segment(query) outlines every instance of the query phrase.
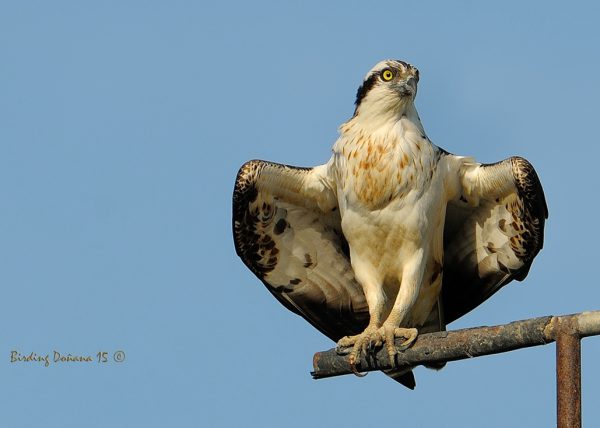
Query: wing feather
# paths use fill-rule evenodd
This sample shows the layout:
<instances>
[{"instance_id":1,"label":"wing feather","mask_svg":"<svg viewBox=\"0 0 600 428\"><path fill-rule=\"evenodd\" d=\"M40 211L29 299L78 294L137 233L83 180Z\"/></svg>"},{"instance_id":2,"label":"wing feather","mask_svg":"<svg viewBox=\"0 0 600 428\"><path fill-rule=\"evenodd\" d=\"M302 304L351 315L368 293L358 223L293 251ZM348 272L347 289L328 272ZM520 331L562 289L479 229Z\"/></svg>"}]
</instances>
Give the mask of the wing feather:
<instances>
[{"instance_id":1,"label":"wing feather","mask_svg":"<svg viewBox=\"0 0 600 428\"><path fill-rule=\"evenodd\" d=\"M241 168L236 179L233 197L233 232L236 251L246 265L264 283L267 288L285 307L304 318L321 332L335 341L346 335L357 334L366 327L369 317L367 304L361 287L356 280L351 267L345 239L342 234L340 217L335 195L324 180L322 167L310 168L301 168L255 160L247 163Z\"/></svg>"},{"instance_id":2,"label":"wing feather","mask_svg":"<svg viewBox=\"0 0 600 428\"><path fill-rule=\"evenodd\" d=\"M543 189L533 166L525 158L513 157L491 165L470 164L463 186L464 192L448 204L446 218L444 240L444 259L443 300L446 322L450 323L476 307L513 279L521 281L526 277L534 258L542 248L544 225L548 212Z\"/></svg>"}]
</instances>

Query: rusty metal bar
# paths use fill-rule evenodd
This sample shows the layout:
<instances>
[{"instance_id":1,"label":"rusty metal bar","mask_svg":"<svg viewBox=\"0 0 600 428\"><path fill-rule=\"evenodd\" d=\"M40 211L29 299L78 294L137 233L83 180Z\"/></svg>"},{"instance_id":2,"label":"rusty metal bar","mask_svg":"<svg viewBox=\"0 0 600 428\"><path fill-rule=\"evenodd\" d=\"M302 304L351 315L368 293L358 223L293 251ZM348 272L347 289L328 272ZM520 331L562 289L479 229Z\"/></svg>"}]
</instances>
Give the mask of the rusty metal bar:
<instances>
[{"instance_id":1,"label":"rusty metal bar","mask_svg":"<svg viewBox=\"0 0 600 428\"><path fill-rule=\"evenodd\" d=\"M580 337L600 335L600 311L590 311L571 315L539 317L491 327L486 326L459 330L422 334L410 348L396 355L396 367L412 367L423 364L434 364L510 351L521 348L542 345L555 341L559 331L569 324ZM313 359L313 378L317 379L354 373L347 357L337 352L335 348L330 350L316 353ZM392 369L386 349L383 347L367 355L363 354L357 365L358 370L363 372ZM399 338L397 344L402 344Z\"/></svg>"},{"instance_id":2,"label":"rusty metal bar","mask_svg":"<svg viewBox=\"0 0 600 428\"><path fill-rule=\"evenodd\" d=\"M431 333L420 335L415 343L408 349L396 355L396 367L410 367L422 364L436 364L504 352L521 348L542 345L555 340L548 335L553 317L545 316L497 326L489 326ZM313 359L313 378L317 379L353 373L353 369L345 355L340 355L335 348L330 350L316 353ZM366 355L361 355L361 359L357 366L360 371L384 370L393 368L385 348L381 348L376 352Z\"/></svg>"},{"instance_id":3,"label":"rusty metal bar","mask_svg":"<svg viewBox=\"0 0 600 428\"><path fill-rule=\"evenodd\" d=\"M577 327L568 322L564 322L559 326L556 336L556 353L557 391L557 428L581 428L581 339L577 332Z\"/></svg>"}]
</instances>

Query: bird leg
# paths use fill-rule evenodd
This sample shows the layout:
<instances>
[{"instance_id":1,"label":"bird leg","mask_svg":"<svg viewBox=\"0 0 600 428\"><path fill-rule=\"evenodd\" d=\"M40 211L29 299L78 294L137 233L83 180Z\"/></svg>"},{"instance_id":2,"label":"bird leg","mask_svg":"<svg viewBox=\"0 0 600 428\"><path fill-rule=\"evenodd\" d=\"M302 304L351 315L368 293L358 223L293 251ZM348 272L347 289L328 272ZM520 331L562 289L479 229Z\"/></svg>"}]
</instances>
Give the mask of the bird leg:
<instances>
[{"instance_id":1,"label":"bird leg","mask_svg":"<svg viewBox=\"0 0 600 428\"><path fill-rule=\"evenodd\" d=\"M380 328L379 328L374 325L369 325L362 333L352 336L346 336L340 339L337 343L337 351L340 355L346 353L344 348L348 348L353 347L348 356L350 366L354 368L357 363L360 359L361 354L366 354L370 351L375 348L381 347L385 339L381 334Z\"/></svg>"},{"instance_id":2,"label":"bird leg","mask_svg":"<svg viewBox=\"0 0 600 428\"><path fill-rule=\"evenodd\" d=\"M418 333L417 328L405 328L399 327L406 319L418 296L424 270L423 262L424 250L419 248L407 263L399 280L400 286L392 308L385 322L380 322L385 299L382 289L381 283L371 280L376 275L361 275L367 270L359 268L355 259L354 267L357 278L362 285L369 308L370 318L369 324L363 332L357 335L344 337L337 342L337 350L338 354L345 354L345 348L352 347L348 359L352 369L356 373L355 365L360 361L361 355L381 346L385 343L391 366L396 367L395 356L397 352L405 350L416 340ZM395 340L398 336L406 339L398 349L395 345Z\"/></svg>"},{"instance_id":3,"label":"bird leg","mask_svg":"<svg viewBox=\"0 0 600 428\"><path fill-rule=\"evenodd\" d=\"M417 338L418 332L416 328L401 328L392 326L384 323L383 327L369 326L361 333L357 335L344 337L338 341L336 350L339 354L343 354L347 353L347 348L353 347L349 353L348 361L355 374L359 374L356 369L356 364L360 361L361 355L366 354L380 347L385 343L391 365L395 368L395 356L398 351L403 351L412 345ZM395 339L401 337L407 339L398 347L395 346Z\"/></svg>"},{"instance_id":4,"label":"bird leg","mask_svg":"<svg viewBox=\"0 0 600 428\"><path fill-rule=\"evenodd\" d=\"M401 352L409 348L415 341L418 335L418 330L415 328L407 328L395 327L385 322L381 329L385 339L384 340L391 365L395 368L396 364L395 356L399 351ZM406 340L397 348L395 344L395 339L401 337Z\"/></svg>"},{"instance_id":5,"label":"bird leg","mask_svg":"<svg viewBox=\"0 0 600 428\"><path fill-rule=\"evenodd\" d=\"M381 283L377 280L377 274L373 271L371 266L363 263L360 257L353 258L353 266L357 279L361 284L363 289L369 310L369 323L363 332L357 335L343 337L337 343L337 350L338 354L347 354L347 348L352 347L348 357L350 366L355 374L358 373L355 366L360 360L361 354L366 354L375 348L381 347L385 339L380 330L382 323L382 314L385 303L385 297L382 291Z\"/></svg>"},{"instance_id":6,"label":"bird leg","mask_svg":"<svg viewBox=\"0 0 600 428\"><path fill-rule=\"evenodd\" d=\"M400 326L405 322L417 299L422 282L424 271L424 250L420 247L405 265L400 281L400 286L393 306L387 318L381 328L384 337L389 358L392 367L396 367L396 361L395 356L399 351L403 351L409 348L414 342L418 336L418 332L416 328L404 328ZM395 338L402 337L406 339L398 349L395 345Z\"/></svg>"}]
</instances>

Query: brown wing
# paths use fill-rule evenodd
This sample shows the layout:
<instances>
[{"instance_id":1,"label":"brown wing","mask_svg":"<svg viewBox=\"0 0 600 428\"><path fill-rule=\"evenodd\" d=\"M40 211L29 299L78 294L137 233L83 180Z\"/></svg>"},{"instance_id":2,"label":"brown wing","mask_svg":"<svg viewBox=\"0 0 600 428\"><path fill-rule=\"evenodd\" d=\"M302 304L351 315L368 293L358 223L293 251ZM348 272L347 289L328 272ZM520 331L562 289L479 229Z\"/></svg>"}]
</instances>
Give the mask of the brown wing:
<instances>
[{"instance_id":1,"label":"brown wing","mask_svg":"<svg viewBox=\"0 0 600 428\"><path fill-rule=\"evenodd\" d=\"M322 184L323 178L318 168L300 168L255 160L244 164L237 175L233 196L233 237L236 251L248 268L264 283L267 288L285 307L304 318L322 333L335 341L346 335L358 334L367 326L369 318L368 307L361 287L356 281L349 260L347 243L341 231L340 215L337 206L322 202L336 199L326 192L333 192L325 186L315 193L314 189Z\"/></svg>"},{"instance_id":2,"label":"brown wing","mask_svg":"<svg viewBox=\"0 0 600 428\"><path fill-rule=\"evenodd\" d=\"M446 323L450 323L478 306L506 284L514 279L521 281L526 277L534 258L542 248L544 227L548 212L543 190L533 166L525 158L513 157L495 164L479 165L477 179L491 184L489 194L481 194L477 207L472 207L464 196L450 202L447 209L444 238L443 304ZM495 187L505 187L509 190L500 197L491 189ZM508 176L509 183L500 183Z\"/></svg>"}]
</instances>

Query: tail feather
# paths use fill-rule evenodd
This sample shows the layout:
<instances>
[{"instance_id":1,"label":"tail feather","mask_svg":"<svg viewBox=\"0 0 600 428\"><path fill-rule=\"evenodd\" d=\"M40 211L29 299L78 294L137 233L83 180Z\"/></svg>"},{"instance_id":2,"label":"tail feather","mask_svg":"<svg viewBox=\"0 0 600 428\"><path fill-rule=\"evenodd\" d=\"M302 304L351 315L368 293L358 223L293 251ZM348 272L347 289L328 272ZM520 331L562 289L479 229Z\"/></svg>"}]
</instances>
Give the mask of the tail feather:
<instances>
[{"instance_id":1,"label":"tail feather","mask_svg":"<svg viewBox=\"0 0 600 428\"><path fill-rule=\"evenodd\" d=\"M396 381L408 388L412 390L416 387L416 382L411 368L402 368L404 369L399 369L385 370L384 373L391 378Z\"/></svg>"}]
</instances>

